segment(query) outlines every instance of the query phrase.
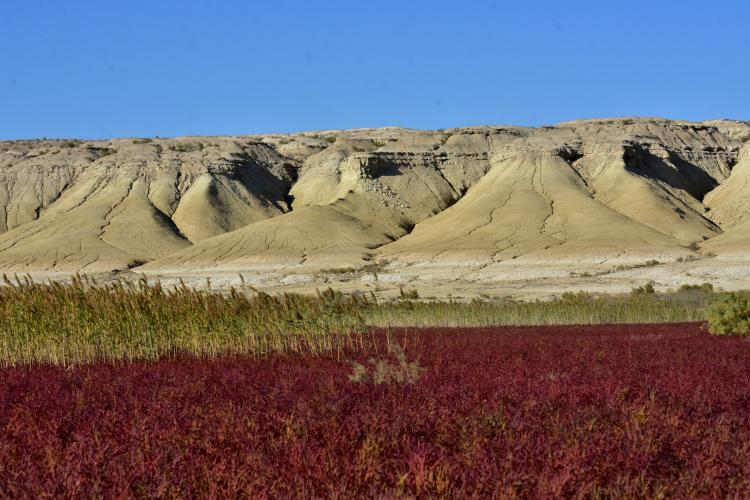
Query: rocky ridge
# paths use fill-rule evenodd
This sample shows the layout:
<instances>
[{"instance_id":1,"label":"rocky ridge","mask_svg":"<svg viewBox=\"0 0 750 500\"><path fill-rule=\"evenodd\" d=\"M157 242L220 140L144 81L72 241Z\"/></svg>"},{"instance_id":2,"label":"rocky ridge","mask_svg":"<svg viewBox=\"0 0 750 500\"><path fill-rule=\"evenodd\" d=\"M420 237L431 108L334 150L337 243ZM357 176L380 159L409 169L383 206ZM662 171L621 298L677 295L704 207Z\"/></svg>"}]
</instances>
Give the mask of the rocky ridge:
<instances>
[{"instance_id":1,"label":"rocky ridge","mask_svg":"<svg viewBox=\"0 0 750 500\"><path fill-rule=\"evenodd\" d=\"M130 269L155 274L234 272L306 275L337 268L422 269L464 273L501 273L507 266L633 260L648 258L695 259L709 254L737 259L750 247L750 123L724 120L698 123L642 118L575 121L537 128L492 126L426 131L391 128L231 137L194 137L89 141L45 140L0 142L0 270L9 273L107 273Z\"/></svg>"}]
</instances>

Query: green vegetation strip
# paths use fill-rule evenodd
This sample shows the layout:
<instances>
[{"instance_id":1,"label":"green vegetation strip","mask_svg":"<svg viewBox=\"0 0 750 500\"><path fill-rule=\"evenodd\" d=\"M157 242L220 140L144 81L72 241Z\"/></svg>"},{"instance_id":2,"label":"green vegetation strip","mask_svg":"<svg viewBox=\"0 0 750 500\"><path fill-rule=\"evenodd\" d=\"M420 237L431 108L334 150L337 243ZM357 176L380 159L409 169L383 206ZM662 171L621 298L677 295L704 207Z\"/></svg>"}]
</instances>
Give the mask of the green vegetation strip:
<instances>
[{"instance_id":1,"label":"green vegetation strip","mask_svg":"<svg viewBox=\"0 0 750 500\"><path fill-rule=\"evenodd\" d=\"M387 304L367 311L365 315L368 324L376 326L445 327L512 325L514 326L531 325L601 324L618 323L646 323L700 321L705 318L702 303L676 302L658 295L639 297L594 297L586 295L577 295L551 301L508 303L500 302L422 302Z\"/></svg>"},{"instance_id":2,"label":"green vegetation strip","mask_svg":"<svg viewBox=\"0 0 750 500\"><path fill-rule=\"evenodd\" d=\"M85 277L77 277L69 284L39 284L29 279L5 282L0 288L0 366L47 363L65 365L95 361L151 359L180 355L207 357L230 354L261 356L270 353L327 353L366 346L371 327L401 326L418 327L444 326L544 325L697 321L705 319L704 305L714 295L710 287L687 287L670 294L655 294L652 287L641 287L628 296L594 296L587 294L567 294L558 300L543 302L476 301L472 302L425 302L416 299L416 292L405 293L396 301L382 302L364 294L345 295L329 290L310 296L287 294L272 296L262 293L246 295L233 290L228 294L194 290L184 285L171 289L145 282L99 285Z\"/></svg>"}]
</instances>

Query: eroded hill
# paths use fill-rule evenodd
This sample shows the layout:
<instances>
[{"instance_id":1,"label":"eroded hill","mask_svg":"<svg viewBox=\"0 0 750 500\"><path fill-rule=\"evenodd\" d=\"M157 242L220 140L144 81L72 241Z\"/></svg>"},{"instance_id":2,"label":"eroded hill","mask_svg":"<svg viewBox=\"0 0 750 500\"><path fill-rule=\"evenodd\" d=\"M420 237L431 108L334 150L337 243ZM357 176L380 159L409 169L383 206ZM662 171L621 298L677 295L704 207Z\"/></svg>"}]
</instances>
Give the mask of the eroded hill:
<instances>
[{"instance_id":1,"label":"eroded hill","mask_svg":"<svg viewBox=\"0 0 750 500\"><path fill-rule=\"evenodd\" d=\"M695 123L653 119L612 119L571 122L543 128L479 127L432 131L391 128L258 136L90 141L37 140L0 142L0 269L7 273L98 273L132 269L153 274L232 273L279 274L285 276L310 276L338 269L353 273L366 268L379 280L431 273L436 282L468 275L480 280L526 265L548 268L652 259L694 261L708 254L740 259L750 247L750 123L727 121Z\"/></svg>"}]
</instances>

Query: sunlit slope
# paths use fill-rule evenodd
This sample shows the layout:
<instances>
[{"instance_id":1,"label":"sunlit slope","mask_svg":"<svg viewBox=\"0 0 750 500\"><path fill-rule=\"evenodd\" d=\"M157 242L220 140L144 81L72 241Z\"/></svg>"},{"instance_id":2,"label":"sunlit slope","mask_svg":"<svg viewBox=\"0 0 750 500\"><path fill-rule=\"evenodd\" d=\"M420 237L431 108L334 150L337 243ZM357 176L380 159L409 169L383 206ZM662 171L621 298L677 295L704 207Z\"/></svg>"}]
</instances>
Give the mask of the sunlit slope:
<instances>
[{"instance_id":1,"label":"sunlit slope","mask_svg":"<svg viewBox=\"0 0 750 500\"><path fill-rule=\"evenodd\" d=\"M38 219L0 235L0 263L3 268L60 271L76 271L91 272L131 267L190 245L179 233L171 220L158 210L149 200L143 183L125 178L114 178L105 185L96 183L81 185L81 189L74 189Z\"/></svg>"},{"instance_id":2,"label":"sunlit slope","mask_svg":"<svg viewBox=\"0 0 750 500\"><path fill-rule=\"evenodd\" d=\"M431 131L411 130L395 127L233 137L197 137L87 141L48 140L0 142L0 272L104 272L133 268L181 272L217 269L280 270L291 273L334 267L362 266L374 260L483 267L492 263L531 258L554 264L574 256L595 259L626 253L635 257L676 256L688 249L740 255L750 246L748 197L750 124L723 120L700 123L648 118L580 120L547 127L481 126Z\"/></svg>"},{"instance_id":3,"label":"sunlit slope","mask_svg":"<svg viewBox=\"0 0 750 500\"><path fill-rule=\"evenodd\" d=\"M724 234L706 241L703 246L707 249L721 253L744 254L750 253L750 146L745 146L739 155L738 163L734 167L729 178L706 197L706 206L710 210L709 215L712 219L725 228Z\"/></svg>"},{"instance_id":4,"label":"sunlit slope","mask_svg":"<svg viewBox=\"0 0 750 500\"><path fill-rule=\"evenodd\" d=\"M602 204L594 198L583 180L565 159L553 153L535 153L506 158L498 160L487 175L454 206L416 226L411 234L382 248L381 255L386 258L418 260L503 259L512 258L534 251L561 245L568 247L631 247L676 246L679 242L668 236L633 220Z\"/></svg>"},{"instance_id":5,"label":"sunlit slope","mask_svg":"<svg viewBox=\"0 0 750 500\"><path fill-rule=\"evenodd\" d=\"M405 235L413 225L438 213L457 201L466 186L482 176L487 155L474 155L461 161L438 155L429 150L398 153L372 151L365 153L360 150L367 146L343 140L329 150L308 158L290 195L294 202L294 210L288 214L252 224L227 234L198 242L193 246L144 266L142 270L187 271L210 269L238 270L243 268L266 269L297 265L315 269L360 266L372 260L376 249ZM453 184L448 178L460 178L460 183Z\"/></svg>"},{"instance_id":6,"label":"sunlit slope","mask_svg":"<svg viewBox=\"0 0 750 500\"><path fill-rule=\"evenodd\" d=\"M47 271L52 272L99 272L131 268L189 246L193 241L241 227L258 220L280 214L287 210L285 195L291 180L282 168L272 164L274 150L258 144L240 145L230 140L210 145L188 139L164 142L133 140L114 141L106 144L51 141L42 144L14 143L4 151L5 166L0 173L0 200L3 204L5 232L0 233L0 269L7 272Z\"/></svg>"},{"instance_id":7,"label":"sunlit slope","mask_svg":"<svg viewBox=\"0 0 750 500\"><path fill-rule=\"evenodd\" d=\"M251 224L238 230L201 241L190 247L143 266L144 271L157 269L165 271L226 270L240 270L250 268L259 270L306 264L313 264L323 267L338 267L362 264L371 257L371 250L402 236L406 232L389 214L356 195L351 195L345 199L323 206L316 205L303 207L281 216Z\"/></svg>"}]
</instances>

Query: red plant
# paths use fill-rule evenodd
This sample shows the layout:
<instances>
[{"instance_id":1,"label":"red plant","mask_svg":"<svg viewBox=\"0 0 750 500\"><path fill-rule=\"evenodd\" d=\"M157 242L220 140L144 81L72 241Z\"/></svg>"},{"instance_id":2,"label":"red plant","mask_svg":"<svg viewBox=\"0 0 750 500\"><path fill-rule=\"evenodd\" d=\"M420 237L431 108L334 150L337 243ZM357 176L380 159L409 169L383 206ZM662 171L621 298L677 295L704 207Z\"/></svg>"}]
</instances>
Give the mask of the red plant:
<instances>
[{"instance_id":1,"label":"red plant","mask_svg":"<svg viewBox=\"0 0 750 500\"><path fill-rule=\"evenodd\" d=\"M626 326L424 330L396 334L410 360L418 359L425 371L415 384L375 384L349 381L352 363L331 358L273 357L265 359L169 360L153 363L82 365L70 370L51 367L17 368L0 371L0 495L13 497L72 496L343 496L402 495L435 496L636 496L724 497L750 495L750 345L746 340L710 337L695 324Z\"/></svg>"}]
</instances>

